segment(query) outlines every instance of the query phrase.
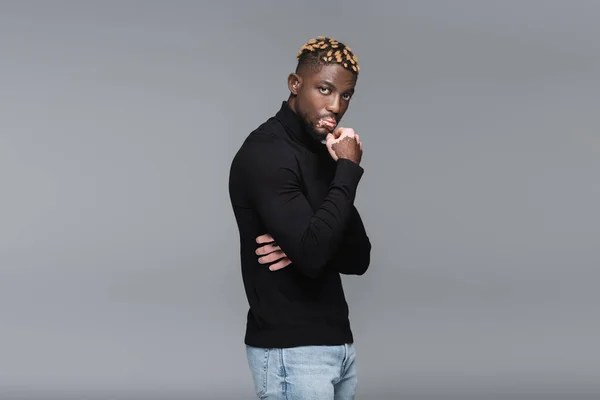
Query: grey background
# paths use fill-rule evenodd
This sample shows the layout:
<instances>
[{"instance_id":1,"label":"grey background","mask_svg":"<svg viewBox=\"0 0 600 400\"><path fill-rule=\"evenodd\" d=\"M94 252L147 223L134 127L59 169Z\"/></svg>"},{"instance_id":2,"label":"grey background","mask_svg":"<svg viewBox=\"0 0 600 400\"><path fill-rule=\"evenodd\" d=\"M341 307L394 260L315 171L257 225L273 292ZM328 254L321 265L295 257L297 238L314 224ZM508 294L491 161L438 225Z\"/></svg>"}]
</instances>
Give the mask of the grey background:
<instances>
[{"instance_id":1,"label":"grey background","mask_svg":"<svg viewBox=\"0 0 600 400\"><path fill-rule=\"evenodd\" d=\"M600 1L406 1L394 2L322 1L261 1L246 2L138 1L2 1L0 5L0 399L180 399L250 399L254 397L243 346L246 306L239 270L237 232L227 193L228 164L247 133L275 112L287 95L286 76L294 68L296 52L306 40L323 33L352 46L362 67L356 95L343 125L356 128L364 143L364 174L357 201L374 246L372 267L364 277L345 277L359 360L359 399L568 399L600 397L598 285L600 258L600 137L598 120L600 55Z\"/></svg>"}]
</instances>

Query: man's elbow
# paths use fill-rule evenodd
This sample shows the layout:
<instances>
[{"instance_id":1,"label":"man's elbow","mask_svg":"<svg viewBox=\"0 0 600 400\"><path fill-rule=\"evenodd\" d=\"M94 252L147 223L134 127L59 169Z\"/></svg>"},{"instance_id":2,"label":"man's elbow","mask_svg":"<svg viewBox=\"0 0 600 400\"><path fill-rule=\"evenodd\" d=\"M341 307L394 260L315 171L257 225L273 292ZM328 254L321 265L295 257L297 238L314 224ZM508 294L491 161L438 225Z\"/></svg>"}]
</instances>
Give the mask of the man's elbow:
<instances>
[{"instance_id":1,"label":"man's elbow","mask_svg":"<svg viewBox=\"0 0 600 400\"><path fill-rule=\"evenodd\" d=\"M365 274L369 268L371 261L371 245L369 241L361 253L359 257L357 257L357 263L355 271L355 275L361 276Z\"/></svg>"},{"instance_id":2,"label":"man's elbow","mask_svg":"<svg viewBox=\"0 0 600 400\"><path fill-rule=\"evenodd\" d=\"M369 268L370 264L370 257L371 256L367 255L360 258L355 270L355 275L361 276L365 274Z\"/></svg>"}]
</instances>

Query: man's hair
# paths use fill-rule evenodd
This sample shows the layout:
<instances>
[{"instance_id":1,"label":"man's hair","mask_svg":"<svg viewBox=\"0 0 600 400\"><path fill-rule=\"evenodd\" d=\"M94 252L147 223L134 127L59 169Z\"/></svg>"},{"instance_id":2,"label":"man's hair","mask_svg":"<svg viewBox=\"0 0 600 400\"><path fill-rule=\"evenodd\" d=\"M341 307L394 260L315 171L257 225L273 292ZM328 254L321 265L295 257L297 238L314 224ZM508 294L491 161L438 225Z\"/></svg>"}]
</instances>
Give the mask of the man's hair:
<instances>
[{"instance_id":1,"label":"man's hair","mask_svg":"<svg viewBox=\"0 0 600 400\"><path fill-rule=\"evenodd\" d=\"M350 48L343 43L325 36L320 36L310 40L302 46L297 55L298 62L297 71L304 66L310 67L314 70L318 70L322 64L332 64L336 63L357 75L360 69L357 58Z\"/></svg>"}]
</instances>

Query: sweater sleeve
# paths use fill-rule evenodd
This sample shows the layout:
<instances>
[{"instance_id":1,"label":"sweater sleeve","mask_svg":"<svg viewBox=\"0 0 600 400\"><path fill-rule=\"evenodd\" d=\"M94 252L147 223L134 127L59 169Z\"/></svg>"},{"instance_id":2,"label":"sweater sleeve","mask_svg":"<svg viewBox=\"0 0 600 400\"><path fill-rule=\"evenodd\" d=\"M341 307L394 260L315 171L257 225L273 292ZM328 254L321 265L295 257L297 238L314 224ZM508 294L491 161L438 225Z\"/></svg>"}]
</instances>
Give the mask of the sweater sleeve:
<instances>
[{"instance_id":1,"label":"sweater sleeve","mask_svg":"<svg viewBox=\"0 0 600 400\"><path fill-rule=\"evenodd\" d=\"M260 157L256 157L246 172L246 186L258 215L267 230L291 261L291 265L304 275L310 277L316 277L322 272L337 251L352 212L357 186L363 174L363 168L350 160L342 159L337 160L335 174L327 195L320 207L314 212L303 193L300 172L296 158L291 152L279 149L274 145L269 145L266 151L261 150Z\"/></svg>"},{"instance_id":2,"label":"sweater sleeve","mask_svg":"<svg viewBox=\"0 0 600 400\"><path fill-rule=\"evenodd\" d=\"M357 209L353 206L345 234L340 244L337 252L331 261L329 265L342 274L355 275L363 275L367 270L370 264L371 242L366 232L364 224Z\"/></svg>"}]
</instances>

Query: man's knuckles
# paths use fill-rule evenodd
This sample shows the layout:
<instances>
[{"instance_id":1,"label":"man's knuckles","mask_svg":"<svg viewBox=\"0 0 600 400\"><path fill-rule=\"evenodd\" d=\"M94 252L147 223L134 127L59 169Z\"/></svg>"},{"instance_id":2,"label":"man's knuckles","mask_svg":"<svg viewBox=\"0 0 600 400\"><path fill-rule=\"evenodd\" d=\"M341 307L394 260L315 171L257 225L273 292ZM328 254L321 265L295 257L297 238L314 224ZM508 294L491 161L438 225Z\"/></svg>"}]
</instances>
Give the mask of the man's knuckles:
<instances>
[{"instance_id":1,"label":"man's knuckles","mask_svg":"<svg viewBox=\"0 0 600 400\"><path fill-rule=\"evenodd\" d=\"M355 132L353 128L340 128L339 135L338 133L338 138L342 138L347 136L349 137L353 137L355 136Z\"/></svg>"}]
</instances>

